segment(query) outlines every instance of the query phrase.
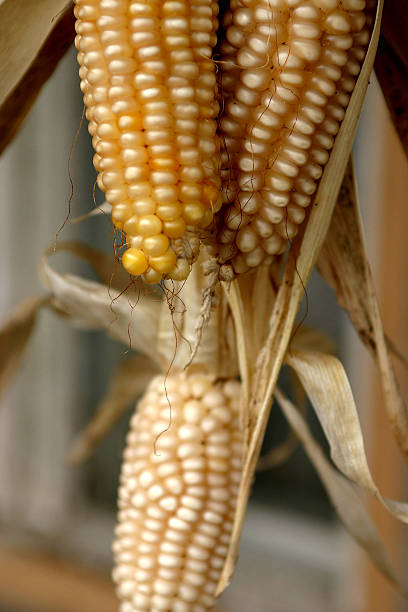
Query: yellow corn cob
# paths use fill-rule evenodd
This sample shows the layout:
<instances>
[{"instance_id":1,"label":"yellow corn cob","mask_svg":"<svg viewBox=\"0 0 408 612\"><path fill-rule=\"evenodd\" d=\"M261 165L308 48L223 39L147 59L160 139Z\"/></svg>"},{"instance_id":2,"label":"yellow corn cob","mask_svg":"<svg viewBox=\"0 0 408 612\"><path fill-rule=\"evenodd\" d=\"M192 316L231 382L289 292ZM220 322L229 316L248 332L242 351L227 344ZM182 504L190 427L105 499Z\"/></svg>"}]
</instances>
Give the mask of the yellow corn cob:
<instances>
[{"instance_id":1,"label":"yellow corn cob","mask_svg":"<svg viewBox=\"0 0 408 612\"><path fill-rule=\"evenodd\" d=\"M224 207L217 216L219 260L232 264L235 272L240 273L260 264L271 261L272 256L284 251L288 240L294 236L303 220L332 147L362 63L369 38L364 0L232 0L223 20L224 39L220 46L221 91L224 103L220 126Z\"/></svg>"},{"instance_id":2,"label":"yellow corn cob","mask_svg":"<svg viewBox=\"0 0 408 612\"><path fill-rule=\"evenodd\" d=\"M113 574L121 604L120 612L204 612L213 609L217 584L227 551L241 473L243 441L239 420L240 384L233 380L216 383L210 375L182 374L165 377L160 376L154 379L139 404L137 412L132 419L125 450L120 483L118 523L114 545L115 567Z\"/></svg>"},{"instance_id":3,"label":"yellow corn cob","mask_svg":"<svg viewBox=\"0 0 408 612\"><path fill-rule=\"evenodd\" d=\"M189 265L197 255L197 240L189 240L189 229L208 227L221 204L219 193L219 148L215 135L217 114L215 66L211 58L216 39L218 4L215 0L75 0L76 36L81 83L92 142L95 150L94 165L99 174L97 181L112 206L112 218L115 225L126 233L128 249L123 256L123 265L133 275L143 274L145 281L151 283L159 282L163 276L183 281L189 273Z\"/></svg>"}]
</instances>

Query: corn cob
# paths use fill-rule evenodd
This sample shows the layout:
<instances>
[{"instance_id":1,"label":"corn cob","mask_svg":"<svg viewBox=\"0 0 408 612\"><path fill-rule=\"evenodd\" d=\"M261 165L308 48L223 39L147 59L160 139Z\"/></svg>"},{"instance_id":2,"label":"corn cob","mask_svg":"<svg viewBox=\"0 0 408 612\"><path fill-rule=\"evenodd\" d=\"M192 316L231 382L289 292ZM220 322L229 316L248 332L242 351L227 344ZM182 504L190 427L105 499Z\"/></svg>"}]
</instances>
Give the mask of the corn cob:
<instances>
[{"instance_id":1,"label":"corn cob","mask_svg":"<svg viewBox=\"0 0 408 612\"><path fill-rule=\"evenodd\" d=\"M364 0L231 0L230 8L223 17L224 39L219 48L221 59L221 91L224 102L220 125L223 193L224 205L216 219L218 226L218 255L221 262L231 263L237 274L263 263L269 263L273 256L284 251L288 240L295 236L303 220L332 147L362 63L369 38Z\"/></svg>"},{"instance_id":2,"label":"corn cob","mask_svg":"<svg viewBox=\"0 0 408 612\"><path fill-rule=\"evenodd\" d=\"M240 384L233 380L216 383L212 376L182 373L165 378L161 376L154 379L139 404L137 413L133 416L125 450L120 483L118 523L114 545L115 567L113 574L121 604L120 612L204 612L213 608L217 584L227 551L241 473L243 442L239 419Z\"/></svg>"},{"instance_id":3,"label":"corn cob","mask_svg":"<svg viewBox=\"0 0 408 612\"><path fill-rule=\"evenodd\" d=\"M79 70L90 133L95 151L94 164L98 174L97 182L112 207L112 219L117 228L125 232L128 249L123 253L122 264L133 275L142 274L145 282L158 283L163 276L178 280L186 279L192 261L196 258L198 243L195 228L204 228L212 222L214 212L220 208L219 149L215 135L217 110L215 69L211 56L216 40L218 5L217 0L75 0L75 8Z\"/></svg>"}]
</instances>

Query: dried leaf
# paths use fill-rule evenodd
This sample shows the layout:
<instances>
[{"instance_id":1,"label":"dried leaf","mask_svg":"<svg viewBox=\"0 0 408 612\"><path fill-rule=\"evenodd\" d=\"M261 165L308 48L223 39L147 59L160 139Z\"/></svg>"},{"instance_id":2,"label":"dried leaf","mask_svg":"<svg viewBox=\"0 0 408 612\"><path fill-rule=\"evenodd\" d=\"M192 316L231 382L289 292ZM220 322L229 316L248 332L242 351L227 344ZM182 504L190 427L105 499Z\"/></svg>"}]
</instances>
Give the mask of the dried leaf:
<instances>
[{"instance_id":1,"label":"dried leaf","mask_svg":"<svg viewBox=\"0 0 408 612\"><path fill-rule=\"evenodd\" d=\"M368 466L360 423L351 388L346 374L340 361L333 356L311 351L290 351L286 358L288 365L294 369L302 384L312 404L329 443L332 460L343 474L355 483L365 488L383 504L385 508L401 521L408 523L408 504L385 499L381 495L372 477Z\"/></svg>"},{"instance_id":2,"label":"dried leaf","mask_svg":"<svg viewBox=\"0 0 408 612\"><path fill-rule=\"evenodd\" d=\"M44 256L41 262L39 271L41 280L52 295L54 305L71 317L71 323L83 328L94 329L104 329L108 335L129 347L149 356L155 363L159 363L159 358L156 341L157 337L160 306L160 302L156 302L141 295L137 296L133 295L128 296L122 293L116 294L111 293L108 287L70 274L62 275L53 270Z\"/></svg>"},{"instance_id":3,"label":"dried leaf","mask_svg":"<svg viewBox=\"0 0 408 612\"><path fill-rule=\"evenodd\" d=\"M110 431L125 411L136 399L138 395L144 391L153 376L158 373L158 368L144 357L138 356L132 356L126 359L121 360L113 375L105 397L90 422L74 441L69 454L69 461L73 464L78 464L86 461Z\"/></svg>"},{"instance_id":4,"label":"dried leaf","mask_svg":"<svg viewBox=\"0 0 408 612\"><path fill-rule=\"evenodd\" d=\"M353 173L353 166L349 165L327 237L318 262L319 271L328 284L335 290L338 302L348 313L360 337L378 364L387 413L397 441L403 453L408 457L408 417L406 407L399 391L388 350L388 343L385 338L364 240L357 193Z\"/></svg>"},{"instance_id":5,"label":"dried leaf","mask_svg":"<svg viewBox=\"0 0 408 612\"><path fill-rule=\"evenodd\" d=\"M327 233L341 183L346 167L373 65L378 42L383 4L383 0L379 0L375 22L370 43L363 66L328 162L326 166L313 202L303 236L299 235L292 246L274 306L270 322L268 338L258 357L255 374L251 387L249 414L250 434L248 450L244 464L243 474L238 495L239 502L237 506L229 550L217 589L217 594L221 593L228 584L233 573L238 552L239 542L253 479L270 411L272 397L283 361L289 344L296 317L306 284L317 259ZM242 377L249 376L249 373L241 372ZM252 315L256 317L256 310Z\"/></svg>"},{"instance_id":6,"label":"dried leaf","mask_svg":"<svg viewBox=\"0 0 408 612\"><path fill-rule=\"evenodd\" d=\"M336 346L329 336L319 330L309 327L306 325L302 324L302 326L296 330L295 334L291 341L290 349L312 350L335 355L337 351Z\"/></svg>"},{"instance_id":7,"label":"dried leaf","mask_svg":"<svg viewBox=\"0 0 408 612\"><path fill-rule=\"evenodd\" d=\"M404 597L408 597L408 595L400 585L398 581L384 545L372 520L365 509L353 486L340 474L332 467L325 457L323 451L314 439L305 420L292 403L277 389L275 395L289 423L301 441L308 456L319 475L334 506L341 521L352 536L366 552L372 561L389 581L399 590Z\"/></svg>"},{"instance_id":8,"label":"dried leaf","mask_svg":"<svg viewBox=\"0 0 408 612\"><path fill-rule=\"evenodd\" d=\"M245 316L245 311L243 306L242 295L239 284L235 281L232 283L222 285L229 304L233 318L235 331L239 369L242 382L242 394L243 398L242 407L242 413L241 417L245 434L245 438L246 444L249 430L249 414L248 410L249 404L251 374L252 376L249 354L249 347Z\"/></svg>"},{"instance_id":9,"label":"dried leaf","mask_svg":"<svg viewBox=\"0 0 408 612\"><path fill-rule=\"evenodd\" d=\"M58 63L73 41L75 35L72 2L65 0L4 0L0 5L0 154L15 135L43 85L53 72Z\"/></svg>"},{"instance_id":10,"label":"dried leaf","mask_svg":"<svg viewBox=\"0 0 408 612\"><path fill-rule=\"evenodd\" d=\"M25 350L35 326L36 321L39 310L48 303L48 298L40 297L30 297L22 302L12 313L8 320L0 330L0 394L4 390L11 381L18 369Z\"/></svg>"},{"instance_id":11,"label":"dried leaf","mask_svg":"<svg viewBox=\"0 0 408 612\"><path fill-rule=\"evenodd\" d=\"M202 322L202 291L206 287L207 279L203 271L202 262L205 256L202 252L198 261L192 265L188 279L182 282L166 281L164 285L166 298L163 302L160 319L159 346L163 371L168 372L176 370L181 371L187 369L206 369L208 373L221 378L235 378L238 374L238 369L231 317L227 306L225 297L218 286L214 287L214 301L208 322L203 327ZM200 338L199 344L196 341L199 334ZM191 358L195 350L194 360Z\"/></svg>"},{"instance_id":12,"label":"dried leaf","mask_svg":"<svg viewBox=\"0 0 408 612\"><path fill-rule=\"evenodd\" d=\"M130 275L124 269L122 265L120 265L119 260L107 254L84 243L76 241L59 241L47 250L46 255L51 255L58 252L68 252L84 260L91 265L93 269L100 281L111 289L115 289L121 292L133 287Z\"/></svg>"}]
</instances>

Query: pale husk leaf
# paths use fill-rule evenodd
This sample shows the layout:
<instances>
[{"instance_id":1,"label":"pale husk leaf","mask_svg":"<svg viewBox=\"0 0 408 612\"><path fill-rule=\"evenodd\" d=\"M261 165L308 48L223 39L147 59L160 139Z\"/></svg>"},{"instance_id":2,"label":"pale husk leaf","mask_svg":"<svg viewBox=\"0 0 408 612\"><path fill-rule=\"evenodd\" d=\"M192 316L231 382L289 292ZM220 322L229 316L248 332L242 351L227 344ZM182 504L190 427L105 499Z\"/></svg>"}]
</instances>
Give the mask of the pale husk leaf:
<instances>
[{"instance_id":1,"label":"pale husk leaf","mask_svg":"<svg viewBox=\"0 0 408 612\"><path fill-rule=\"evenodd\" d=\"M219 286L214 288L213 305L210 311L208 320L202 326L202 292L206 285L207 280L203 270L204 253L192 266L188 279L182 282L166 281L164 285L165 289L165 297L163 301L160 316L159 347L163 372L180 371L187 369L205 370L221 378L235 378L238 374L238 369L234 334L231 316L225 298ZM201 341L196 342L198 334Z\"/></svg>"},{"instance_id":2,"label":"pale husk leaf","mask_svg":"<svg viewBox=\"0 0 408 612\"><path fill-rule=\"evenodd\" d=\"M373 522L364 507L352 484L334 469L327 460L322 450L313 437L305 420L293 404L277 388L275 395L286 418L300 440L310 460L316 469L336 510L339 517L347 530L369 556L372 561L389 581L407 598L408 595L399 583L384 545Z\"/></svg>"},{"instance_id":3,"label":"pale husk leaf","mask_svg":"<svg viewBox=\"0 0 408 612\"><path fill-rule=\"evenodd\" d=\"M389 354L389 342L385 338L377 301L374 284L367 256L352 164L350 162L325 244L321 252L318 264L319 271L328 284L335 290L338 302L348 313L358 334L378 364L386 411L396 439L404 455L408 458L408 418L406 406L399 390Z\"/></svg>"},{"instance_id":4,"label":"pale husk leaf","mask_svg":"<svg viewBox=\"0 0 408 612\"><path fill-rule=\"evenodd\" d=\"M309 351L291 350L286 357L287 364L294 369L302 384L310 400L324 431L330 446L331 458L340 471L352 481L360 486L365 488L383 504L385 508L401 521L408 522L408 504L391 500L384 499L377 487L370 472L366 456L360 423L350 384L341 362L335 357L321 353Z\"/></svg>"},{"instance_id":5,"label":"pale husk leaf","mask_svg":"<svg viewBox=\"0 0 408 612\"><path fill-rule=\"evenodd\" d=\"M87 460L126 410L147 387L152 377L159 373L156 366L144 356L132 355L120 361L113 374L105 396L92 419L78 435L74 441L70 450L68 460L73 464L79 464Z\"/></svg>"},{"instance_id":6,"label":"pale husk leaf","mask_svg":"<svg viewBox=\"0 0 408 612\"><path fill-rule=\"evenodd\" d=\"M383 0L379 0L375 22L370 43L364 63L328 163L325 169L318 188L303 235L296 240L291 250L274 306L269 326L269 336L258 357L256 371L251 387L249 414L249 442L238 497L239 501L237 507L229 550L217 590L218 595L228 585L235 567L241 533L251 487L269 415L272 398L279 374L290 340L297 312L304 292L304 288L315 264L327 233L341 183L346 167L373 65L379 37ZM249 374L240 372L244 379ZM238 337L238 345L243 341ZM258 316L255 310L253 316Z\"/></svg>"},{"instance_id":7,"label":"pale husk leaf","mask_svg":"<svg viewBox=\"0 0 408 612\"><path fill-rule=\"evenodd\" d=\"M43 256L39 269L40 277L45 287L51 292L53 306L69 315L71 324L88 329L104 329L107 335L129 347L149 357L156 363L160 363L157 347L157 339L160 307L160 303L141 295L112 292L107 286L69 274L59 274L49 265L47 256Z\"/></svg>"},{"instance_id":8,"label":"pale husk leaf","mask_svg":"<svg viewBox=\"0 0 408 612\"><path fill-rule=\"evenodd\" d=\"M132 283L130 275L125 271L118 258L104 252L79 241L61 241L59 240L44 253L48 256L61 252L67 252L87 262L93 269L100 281L111 289L115 289L121 292L129 288L134 289L135 285ZM144 292L148 295L147 291Z\"/></svg>"}]
</instances>

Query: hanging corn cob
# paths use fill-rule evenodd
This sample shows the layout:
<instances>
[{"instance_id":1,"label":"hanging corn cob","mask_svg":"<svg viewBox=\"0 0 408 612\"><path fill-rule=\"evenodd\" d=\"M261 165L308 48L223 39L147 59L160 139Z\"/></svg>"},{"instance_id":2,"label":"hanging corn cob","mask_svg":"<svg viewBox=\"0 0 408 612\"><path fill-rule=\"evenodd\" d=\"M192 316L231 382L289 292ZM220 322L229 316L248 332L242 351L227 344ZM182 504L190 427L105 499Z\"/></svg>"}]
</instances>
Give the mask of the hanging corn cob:
<instances>
[{"instance_id":1,"label":"hanging corn cob","mask_svg":"<svg viewBox=\"0 0 408 612\"><path fill-rule=\"evenodd\" d=\"M182 373L165 377L161 376L154 379L139 404L128 434L119 492L119 511L114 548L115 562L114 579L118 586L118 595L122 601L121 612L158 611L187 612L204 612L213 608L218 581L227 554L241 473L243 442L239 416L240 384L233 380L216 383L214 376Z\"/></svg>"},{"instance_id":2,"label":"hanging corn cob","mask_svg":"<svg viewBox=\"0 0 408 612\"><path fill-rule=\"evenodd\" d=\"M269 263L273 256L284 251L288 241L295 236L310 204L336 136L362 63L369 38L364 0L264 0L233 0L223 19L225 37L220 46L221 89L224 103L220 126L224 206L218 216L218 253L221 262L231 262L236 273L241 273L262 263Z\"/></svg>"},{"instance_id":3,"label":"hanging corn cob","mask_svg":"<svg viewBox=\"0 0 408 612\"><path fill-rule=\"evenodd\" d=\"M153 611L200 612L213 609L217 586L228 550L241 476L244 447L241 411L241 384L235 379L237 368L234 346L229 344L231 322L224 297L218 292L219 305L204 332L194 365L183 371L190 352L190 341L194 338L196 318L201 306L201 290L205 281L198 261L187 282L177 286L177 296L190 306L187 310L170 315L166 302L162 304L157 346L164 371L172 359L171 372L153 379L133 416L124 454L118 501L118 523L114 546L115 568L113 573L123 612ZM174 337L174 324L179 338Z\"/></svg>"},{"instance_id":4,"label":"hanging corn cob","mask_svg":"<svg viewBox=\"0 0 408 612\"><path fill-rule=\"evenodd\" d=\"M76 0L76 36L81 83L92 142L95 150L94 164L98 174L98 183L111 206L114 225L125 232L128 247L123 256L123 265L133 275L143 274L145 282L158 283L164 275L177 280L185 279L198 252L199 242L192 229L207 227L221 204L219 193L219 149L215 135L217 113L215 68L211 58L216 39L218 4L212 0Z\"/></svg>"}]
</instances>

